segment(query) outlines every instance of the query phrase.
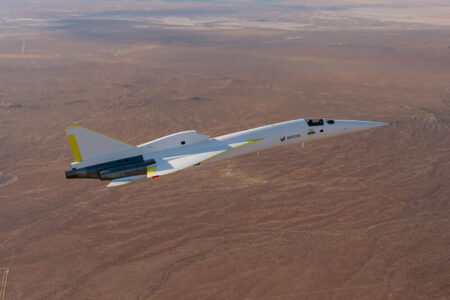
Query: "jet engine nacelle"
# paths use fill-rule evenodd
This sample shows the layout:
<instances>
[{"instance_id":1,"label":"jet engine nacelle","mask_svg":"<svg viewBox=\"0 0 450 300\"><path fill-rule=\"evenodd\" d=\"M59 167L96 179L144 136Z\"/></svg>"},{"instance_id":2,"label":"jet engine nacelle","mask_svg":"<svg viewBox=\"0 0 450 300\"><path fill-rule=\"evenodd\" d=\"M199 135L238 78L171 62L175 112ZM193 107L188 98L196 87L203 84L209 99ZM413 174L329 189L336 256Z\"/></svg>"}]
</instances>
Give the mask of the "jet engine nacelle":
<instances>
[{"instance_id":1,"label":"jet engine nacelle","mask_svg":"<svg viewBox=\"0 0 450 300\"><path fill-rule=\"evenodd\" d=\"M140 175L147 175L147 167L154 165L156 162L152 159L144 161L143 156L137 156L118 160L89 166L75 169L67 170L65 172L67 179L80 178L91 178L103 180L111 180L124 177Z\"/></svg>"}]
</instances>

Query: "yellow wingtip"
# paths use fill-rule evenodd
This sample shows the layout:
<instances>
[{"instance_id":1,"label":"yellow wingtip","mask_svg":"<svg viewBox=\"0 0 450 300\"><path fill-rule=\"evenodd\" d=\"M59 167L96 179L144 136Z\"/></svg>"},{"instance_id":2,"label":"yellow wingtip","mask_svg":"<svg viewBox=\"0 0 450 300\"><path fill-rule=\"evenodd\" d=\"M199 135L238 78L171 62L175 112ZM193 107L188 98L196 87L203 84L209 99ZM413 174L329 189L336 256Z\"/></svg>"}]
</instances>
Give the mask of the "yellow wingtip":
<instances>
[{"instance_id":1,"label":"yellow wingtip","mask_svg":"<svg viewBox=\"0 0 450 300\"><path fill-rule=\"evenodd\" d=\"M82 161L82 157L76 140L75 135L71 134L72 135L68 135L67 137L73 153L75 161L77 162L81 162Z\"/></svg>"},{"instance_id":2,"label":"yellow wingtip","mask_svg":"<svg viewBox=\"0 0 450 300\"><path fill-rule=\"evenodd\" d=\"M147 166L147 176L152 174L156 173L157 165L150 165L152 166Z\"/></svg>"}]
</instances>

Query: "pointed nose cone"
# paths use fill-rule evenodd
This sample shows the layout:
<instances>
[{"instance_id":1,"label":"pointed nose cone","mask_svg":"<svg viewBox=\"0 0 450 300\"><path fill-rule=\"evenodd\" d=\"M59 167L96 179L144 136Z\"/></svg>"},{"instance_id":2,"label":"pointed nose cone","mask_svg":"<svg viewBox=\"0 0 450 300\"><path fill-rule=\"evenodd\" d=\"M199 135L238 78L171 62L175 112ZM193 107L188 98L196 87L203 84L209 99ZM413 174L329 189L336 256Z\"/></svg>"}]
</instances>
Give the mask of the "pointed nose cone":
<instances>
[{"instance_id":1,"label":"pointed nose cone","mask_svg":"<svg viewBox=\"0 0 450 300\"><path fill-rule=\"evenodd\" d=\"M354 132L368 129L376 127L388 125L388 123L379 122L363 121L350 120L346 120L344 121L337 121L338 125L343 129L348 132Z\"/></svg>"}]
</instances>

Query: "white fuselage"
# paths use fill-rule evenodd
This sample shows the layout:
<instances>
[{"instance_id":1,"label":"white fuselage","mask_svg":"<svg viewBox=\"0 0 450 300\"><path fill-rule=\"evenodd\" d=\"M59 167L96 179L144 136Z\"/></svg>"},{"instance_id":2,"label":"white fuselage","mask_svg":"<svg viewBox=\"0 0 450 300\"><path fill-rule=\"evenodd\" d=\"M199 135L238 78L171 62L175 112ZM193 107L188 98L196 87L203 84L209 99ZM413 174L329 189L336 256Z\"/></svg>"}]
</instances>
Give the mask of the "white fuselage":
<instances>
[{"instance_id":1,"label":"white fuselage","mask_svg":"<svg viewBox=\"0 0 450 300\"><path fill-rule=\"evenodd\" d=\"M152 158L157 160L163 157L172 156L183 155L187 153L193 153L205 151L213 151L216 149L222 149L226 145L242 143L251 140L259 139L259 141L245 146L232 149L204 162L207 163L230 158L245 154L275 147L297 143L302 143L324 138L362 130L386 124L385 123L361 121L340 120L312 119L310 120L322 120L322 125L318 124L308 125L306 119L298 119L255 128L212 138L190 145L188 144L170 149L165 149L158 151L153 151L143 152L144 158L148 159ZM152 142L138 146L143 148Z\"/></svg>"}]
</instances>

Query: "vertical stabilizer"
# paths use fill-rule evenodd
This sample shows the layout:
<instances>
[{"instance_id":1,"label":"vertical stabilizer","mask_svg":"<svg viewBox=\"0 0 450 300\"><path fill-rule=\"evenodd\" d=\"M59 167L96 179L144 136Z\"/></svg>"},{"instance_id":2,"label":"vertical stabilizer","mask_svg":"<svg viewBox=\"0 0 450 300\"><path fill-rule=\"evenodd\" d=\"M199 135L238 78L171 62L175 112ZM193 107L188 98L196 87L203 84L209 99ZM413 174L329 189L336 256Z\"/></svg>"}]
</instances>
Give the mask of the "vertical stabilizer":
<instances>
[{"instance_id":1,"label":"vertical stabilizer","mask_svg":"<svg viewBox=\"0 0 450 300\"><path fill-rule=\"evenodd\" d=\"M74 126L66 128L66 132L76 163L93 157L104 155L110 153L128 149L136 147L129 144L109 137L99 133L80 126Z\"/></svg>"}]
</instances>

